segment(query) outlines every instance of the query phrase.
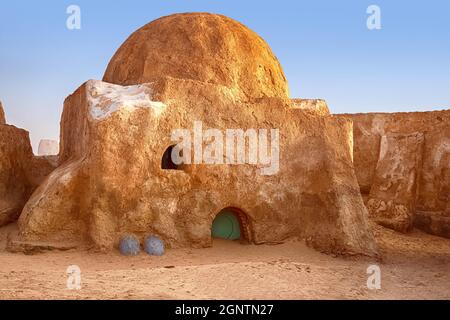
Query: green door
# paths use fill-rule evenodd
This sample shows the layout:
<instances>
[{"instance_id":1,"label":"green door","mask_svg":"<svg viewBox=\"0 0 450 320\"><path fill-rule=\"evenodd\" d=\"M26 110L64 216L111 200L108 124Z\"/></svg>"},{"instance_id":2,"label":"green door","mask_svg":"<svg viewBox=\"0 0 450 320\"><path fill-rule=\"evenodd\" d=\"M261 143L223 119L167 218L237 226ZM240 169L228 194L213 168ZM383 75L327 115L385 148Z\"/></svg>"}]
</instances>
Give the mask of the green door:
<instances>
[{"instance_id":1,"label":"green door","mask_svg":"<svg viewBox=\"0 0 450 320\"><path fill-rule=\"evenodd\" d=\"M230 240L235 240L240 239L241 235L240 228L240 224L238 219L236 215L232 211L224 210L219 213L213 222L212 229L212 238L218 238Z\"/></svg>"}]
</instances>

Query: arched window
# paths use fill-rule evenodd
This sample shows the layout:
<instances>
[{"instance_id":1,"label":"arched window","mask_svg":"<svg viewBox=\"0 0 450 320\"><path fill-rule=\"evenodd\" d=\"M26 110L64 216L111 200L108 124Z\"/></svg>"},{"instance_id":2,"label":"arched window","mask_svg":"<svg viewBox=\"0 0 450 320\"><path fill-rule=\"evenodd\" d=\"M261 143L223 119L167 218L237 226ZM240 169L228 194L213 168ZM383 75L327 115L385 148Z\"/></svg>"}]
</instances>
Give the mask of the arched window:
<instances>
[{"instance_id":1,"label":"arched window","mask_svg":"<svg viewBox=\"0 0 450 320\"><path fill-rule=\"evenodd\" d=\"M179 166L174 163L172 159L172 152L175 146L174 145L167 148L163 155L161 164L161 168L165 170L180 170Z\"/></svg>"}]
</instances>

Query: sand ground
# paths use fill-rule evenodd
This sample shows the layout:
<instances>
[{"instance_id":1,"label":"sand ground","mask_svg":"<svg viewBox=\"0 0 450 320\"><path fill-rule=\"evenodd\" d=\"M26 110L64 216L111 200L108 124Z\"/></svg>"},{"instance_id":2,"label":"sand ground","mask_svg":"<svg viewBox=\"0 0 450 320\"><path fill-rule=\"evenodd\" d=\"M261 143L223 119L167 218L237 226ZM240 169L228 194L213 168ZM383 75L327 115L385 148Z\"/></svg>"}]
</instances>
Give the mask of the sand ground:
<instances>
[{"instance_id":1,"label":"sand ground","mask_svg":"<svg viewBox=\"0 0 450 320\"><path fill-rule=\"evenodd\" d=\"M13 226L0 229L0 299L450 299L450 239L439 238L416 231L406 236L378 226L374 228L382 259L378 262L365 258L344 258L325 255L310 249L301 240L292 240L280 245L242 245L237 242L215 240L213 248L201 249L171 249L162 257L152 257L142 254L136 257L122 257L117 253L103 254L77 250L29 255L8 253L4 249L6 234ZM81 290L67 290L67 268L71 265L78 265L81 270ZM371 290L367 288L367 268L375 263L381 270L381 290Z\"/></svg>"}]
</instances>

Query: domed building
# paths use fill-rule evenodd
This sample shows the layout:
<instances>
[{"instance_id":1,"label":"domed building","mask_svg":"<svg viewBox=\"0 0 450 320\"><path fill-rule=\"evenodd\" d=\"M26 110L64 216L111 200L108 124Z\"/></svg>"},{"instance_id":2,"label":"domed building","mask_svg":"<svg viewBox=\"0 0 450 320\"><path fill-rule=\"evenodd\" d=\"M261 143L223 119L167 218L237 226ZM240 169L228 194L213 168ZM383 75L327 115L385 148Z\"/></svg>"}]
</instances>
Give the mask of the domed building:
<instances>
[{"instance_id":1,"label":"domed building","mask_svg":"<svg viewBox=\"0 0 450 320\"><path fill-rule=\"evenodd\" d=\"M206 13L190 13L188 14L177 14L155 20L140 29L131 35L120 48L109 63L103 80L107 82L122 85L131 85L154 82L165 76L181 79L188 79L229 88L242 101L268 97L289 98L287 81L280 64L270 48L262 38L242 24L222 15Z\"/></svg>"},{"instance_id":2,"label":"domed building","mask_svg":"<svg viewBox=\"0 0 450 320\"><path fill-rule=\"evenodd\" d=\"M278 243L292 237L305 239L309 245L323 252L371 255L376 253L375 243L368 223L368 215L361 196L353 165L352 121L330 116L325 103L320 100L290 99L287 82L280 64L270 48L261 37L243 25L227 17L206 13L188 13L164 17L150 23L131 35L112 58L102 81L89 80L65 100L61 124L59 166L32 195L20 216L18 245L74 243L109 250L117 247L120 236L134 234L143 239L148 234L157 234L168 247L207 247L212 245L212 236L217 235L251 244ZM175 149L182 160L174 158ZM181 141L186 148L179 152Z\"/></svg>"}]
</instances>

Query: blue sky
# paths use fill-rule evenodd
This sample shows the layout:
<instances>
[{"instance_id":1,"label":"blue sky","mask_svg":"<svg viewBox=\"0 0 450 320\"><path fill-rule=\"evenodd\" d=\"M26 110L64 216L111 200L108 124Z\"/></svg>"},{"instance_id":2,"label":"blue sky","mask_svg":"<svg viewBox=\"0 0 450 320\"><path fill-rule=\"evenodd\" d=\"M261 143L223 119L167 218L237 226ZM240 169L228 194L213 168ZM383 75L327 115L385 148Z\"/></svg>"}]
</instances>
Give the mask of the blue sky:
<instances>
[{"instance_id":1,"label":"blue sky","mask_svg":"<svg viewBox=\"0 0 450 320\"><path fill-rule=\"evenodd\" d=\"M290 1L180 0L114 0L30 1L0 1L0 99L5 107L8 123L29 130L34 148L41 138L58 139L60 116L64 99L87 79L101 79L108 62L121 43L136 29L161 16L179 12L205 11L224 14L243 23L258 33L267 41L282 64L289 82L292 97L325 98L334 113L421 111L450 108L450 1L442 0L415 1L397 0ZM381 30L368 30L366 26L367 8L371 3L381 7ZM66 9L71 3L81 7L81 30L68 30Z\"/></svg>"}]
</instances>

